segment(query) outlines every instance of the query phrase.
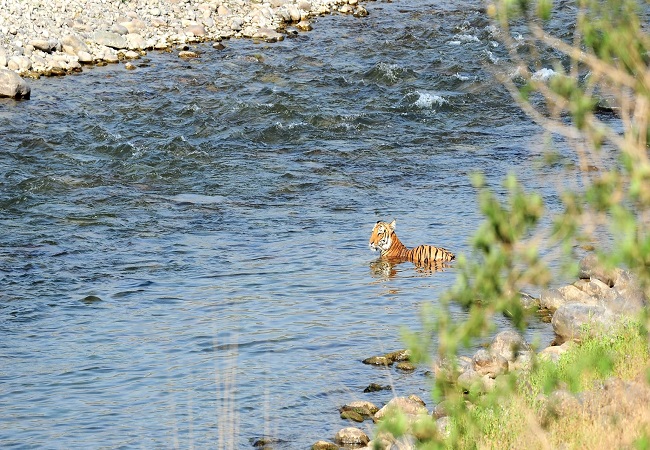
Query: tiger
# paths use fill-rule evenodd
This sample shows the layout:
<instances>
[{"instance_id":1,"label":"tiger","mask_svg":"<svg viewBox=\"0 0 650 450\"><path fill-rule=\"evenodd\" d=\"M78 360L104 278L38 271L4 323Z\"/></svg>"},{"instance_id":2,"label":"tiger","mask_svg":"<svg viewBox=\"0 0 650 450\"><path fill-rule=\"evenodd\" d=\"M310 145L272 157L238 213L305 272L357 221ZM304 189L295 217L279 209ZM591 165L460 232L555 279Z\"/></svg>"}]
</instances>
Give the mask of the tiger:
<instances>
[{"instance_id":1,"label":"tiger","mask_svg":"<svg viewBox=\"0 0 650 450\"><path fill-rule=\"evenodd\" d=\"M390 262L399 263L408 261L413 263L417 268L432 269L437 269L442 263L451 261L455 259L455 255L446 249L429 245L421 245L409 250L398 238L395 232L396 219L389 223L378 220L374 227L369 242L370 249L374 251L380 250L381 254L381 258Z\"/></svg>"}]
</instances>

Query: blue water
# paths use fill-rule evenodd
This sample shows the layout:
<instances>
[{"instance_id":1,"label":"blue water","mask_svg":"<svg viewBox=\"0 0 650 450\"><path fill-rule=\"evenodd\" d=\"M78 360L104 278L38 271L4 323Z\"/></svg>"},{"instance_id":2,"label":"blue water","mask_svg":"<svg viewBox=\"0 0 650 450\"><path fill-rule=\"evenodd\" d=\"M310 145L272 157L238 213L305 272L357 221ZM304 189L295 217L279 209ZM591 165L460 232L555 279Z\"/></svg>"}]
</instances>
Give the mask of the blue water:
<instances>
[{"instance_id":1,"label":"blue water","mask_svg":"<svg viewBox=\"0 0 650 450\"><path fill-rule=\"evenodd\" d=\"M372 265L377 257L367 247L374 221L396 219L398 235L407 246L430 243L468 254L470 237L481 221L469 175L480 169L499 193L503 176L514 171L530 188L541 192L550 210L559 208L555 187L566 183L566 176L556 169L535 169L546 148L543 132L524 115L491 73L511 71L504 48L496 46L480 2L429 2L367 3L370 16L362 19L338 15L319 18L313 31L273 45L233 39L222 52L201 44L201 58L185 62L172 53L150 53L130 72L120 65L88 69L81 75L33 81L31 101L0 101L0 443L5 448L248 448L263 435L278 439L275 448L306 449L318 439L329 439L347 423L339 418L338 406L360 398L382 405L394 392L362 393L368 383L392 384L396 395L418 394L430 403L426 366L411 374L365 366L361 359L401 348L401 328L419 329L422 304L435 301L455 282L455 268L428 275L405 263L386 273ZM550 326L534 322L527 337L550 342ZM456 320L465 313L455 307Z\"/></svg>"}]
</instances>

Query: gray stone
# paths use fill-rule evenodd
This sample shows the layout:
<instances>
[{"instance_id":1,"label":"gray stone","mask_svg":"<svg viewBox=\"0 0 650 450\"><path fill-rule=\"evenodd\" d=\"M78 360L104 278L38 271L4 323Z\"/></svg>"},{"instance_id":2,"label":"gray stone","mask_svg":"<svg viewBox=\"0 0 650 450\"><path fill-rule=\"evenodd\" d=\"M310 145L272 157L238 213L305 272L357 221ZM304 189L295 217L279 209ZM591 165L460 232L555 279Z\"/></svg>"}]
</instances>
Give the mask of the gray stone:
<instances>
[{"instance_id":1,"label":"gray stone","mask_svg":"<svg viewBox=\"0 0 650 450\"><path fill-rule=\"evenodd\" d=\"M352 427L347 427L338 431L335 436L334 439L335 442L340 445L364 445L368 444L369 440L368 436L364 432L358 428Z\"/></svg>"},{"instance_id":2,"label":"gray stone","mask_svg":"<svg viewBox=\"0 0 650 450\"><path fill-rule=\"evenodd\" d=\"M509 362L514 362L522 353L531 352L531 348L520 334L513 330L506 330L497 334L492 341L489 348L491 353L502 356L504 358Z\"/></svg>"},{"instance_id":3,"label":"gray stone","mask_svg":"<svg viewBox=\"0 0 650 450\"><path fill-rule=\"evenodd\" d=\"M508 370L508 360L500 355L491 353L484 349L481 349L476 352L472 360L473 364L472 368L481 376L488 375L492 378L507 372Z\"/></svg>"},{"instance_id":4,"label":"gray stone","mask_svg":"<svg viewBox=\"0 0 650 450\"><path fill-rule=\"evenodd\" d=\"M104 31L97 31L91 35L91 40L97 44L117 49L123 49L127 48L128 44L124 37L116 33Z\"/></svg>"},{"instance_id":5,"label":"gray stone","mask_svg":"<svg viewBox=\"0 0 650 450\"><path fill-rule=\"evenodd\" d=\"M603 267L603 266L598 260L597 256L593 254L589 254L582 259L579 264L580 269L579 276L582 279L597 279L611 287L613 286L616 274L613 270L609 270Z\"/></svg>"},{"instance_id":6,"label":"gray stone","mask_svg":"<svg viewBox=\"0 0 650 450\"><path fill-rule=\"evenodd\" d=\"M593 336L600 332L606 332L610 330L615 323L616 317L610 310L603 306L595 305L589 305L578 303L569 303L560 307L554 314L551 322L556 335L560 337L562 341L575 340L580 340L587 336Z\"/></svg>"},{"instance_id":7,"label":"gray stone","mask_svg":"<svg viewBox=\"0 0 650 450\"><path fill-rule=\"evenodd\" d=\"M130 33L125 36L127 43L127 48L131 50L140 50L148 48L147 42L144 37L139 34L135 33Z\"/></svg>"},{"instance_id":8,"label":"gray stone","mask_svg":"<svg viewBox=\"0 0 650 450\"><path fill-rule=\"evenodd\" d=\"M56 43L43 39L35 39L30 42L30 43L34 48L42 51L47 53L51 53L56 47Z\"/></svg>"},{"instance_id":9,"label":"gray stone","mask_svg":"<svg viewBox=\"0 0 650 450\"><path fill-rule=\"evenodd\" d=\"M29 99L31 94L31 89L27 83L16 73L8 69L0 68L0 97L6 97L18 99Z\"/></svg>"},{"instance_id":10,"label":"gray stone","mask_svg":"<svg viewBox=\"0 0 650 450\"><path fill-rule=\"evenodd\" d=\"M73 55L77 55L81 52L91 53L88 47L78 36L72 35L65 35L61 40L62 47L64 52Z\"/></svg>"},{"instance_id":11,"label":"gray stone","mask_svg":"<svg viewBox=\"0 0 650 450\"><path fill-rule=\"evenodd\" d=\"M29 57L23 56L13 56L9 58L7 65L8 69L15 71L21 72L22 73L27 71L31 69L31 61Z\"/></svg>"},{"instance_id":12,"label":"gray stone","mask_svg":"<svg viewBox=\"0 0 650 450\"><path fill-rule=\"evenodd\" d=\"M380 420L386 415L388 411L394 410L398 410L407 415L412 416L416 416L422 414L428 414L428 409L422 404L424 403L416 399L404 397L397 397L392 399L383 407L375 413L375 419Z\"/></svg>"}]
</instances>

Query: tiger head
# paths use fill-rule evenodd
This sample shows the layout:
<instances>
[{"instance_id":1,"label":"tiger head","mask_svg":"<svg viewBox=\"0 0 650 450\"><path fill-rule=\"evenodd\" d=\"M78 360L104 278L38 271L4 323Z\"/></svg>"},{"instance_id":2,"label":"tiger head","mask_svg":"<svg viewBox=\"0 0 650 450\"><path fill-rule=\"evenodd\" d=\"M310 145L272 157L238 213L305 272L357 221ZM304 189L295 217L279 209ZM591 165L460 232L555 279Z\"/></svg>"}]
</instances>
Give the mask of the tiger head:
<instances>
[{"instance_id":1,"label":"tiger head","mask_svg":"<svg viewBox=\"0 0 650 450\"><path fill-rule=\"evenodd\" d=\"M378 221L373 228L369 242L370 249L374 251L380 250L382 253L388 250L392 244L396 221L394 220L390 223Z\"/></svg>"}]
</instances>

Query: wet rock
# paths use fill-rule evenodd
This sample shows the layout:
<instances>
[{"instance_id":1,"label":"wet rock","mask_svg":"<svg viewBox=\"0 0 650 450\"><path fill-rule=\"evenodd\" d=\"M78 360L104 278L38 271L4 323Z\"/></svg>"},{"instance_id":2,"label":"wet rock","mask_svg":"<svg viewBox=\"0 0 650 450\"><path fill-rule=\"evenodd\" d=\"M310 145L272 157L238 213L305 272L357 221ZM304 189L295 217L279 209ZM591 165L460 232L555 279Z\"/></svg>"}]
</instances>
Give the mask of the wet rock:
<instances>
[{"instance_id":1,"label":"wet rock","mask_svg":"<svg viewBox=\"0 0 650 450\"><path fill-rule=\"evenodd\" d=\"M373 365L384 366L388 366L393 364L393 361L391 361L387 358L384 356L372 356L374 357L367 358L362 361L364 364Z\"/></svg>"},{"instance_id":2,"label":"wet rock","mask_svg":"<svg viewBox=\"0 0 650 450\"><path fill-rule=\"evenodd\" d=\"M340 412L340 418L346 420L351 420L355 422L363 422L365 419L365 417L357 412L352 410L345 410Z\"/></svg>"},{"instance_id":3,"label":"wet rock","mask_svg":"<svg viewBox=\"0 0 650 450\"><path fill-rule=\"evenodd\" d=\"M398 410L407 415L412 416L429 413L421 400L417 400L409 397L397 397L392 399L374 415L375 419L380 420L391 410Z\"/></svg>"},{"instance_id":4,"label":"wet rock","mask_svg":"<svg viewBox=\"0 0 650 450\"><path fill-rule=\"evenodd\" d=\"M618 317L608 309L602 306L594 305L587 305L579 303L570 303L560 307L555 313L551 322L555 333L562 342L570 340L580 340L588 335L593 336L600 332L608 332L614 325Z\"/></svg>"},{"instance_id":5,"label":"wet rock","mask_svg":"<svg viewBox=\"0 0 650 450\"><path fill-rule=\"evenodd\" d=\"M129 62L126 62L125 65L125 69L128 70L135 70L136 68L136 67L133 63Z\"/></svg>"},{"instance_id":6,"label":"wet rock","mask_svg":"<svg viewBox=\"0 0 650 450\"><path fill-rule=\"evenodd\" d=\"M472 368L481 376L487 375L492 378L507 372L508 370L508 360L501 355L492 353L484 349L482 349L477 351L472 360Z\"/></svg>"},{"instance_id":7,"label":"wet rock","mask_svg":"<svg viewBox=\"0 0 650 450\"><path fill-rule=\"evenodd\" d=\"M395 367L400 370L407 372L411 372L416 370L416 366L412 363L407 361L404 361L397 363Z\"/></svg>"},{"instance_id":8,"label":"wet rock","mask_svg":"<svg viewBox=\"0 0 650 450\"><path fill-rule=\"evenodd\" d=\"M252 37L256 39L261 39L267 42L275 42L284 40L284 35L274 30L267 28L261 28L253 33Z\"/></svg>"},{"instance_id":9,"label":"wet rock","mask_svg":"<svg viewBox=\"0 0 650 450\"><path fill-rule=\"evenodd\" d=\"M180 51L178 55L181 58L185 59L198 58L199 56L198 52L183 50L185 51Z\"/></svg>"},{"instance_id":10,"label":"wet rock","mask_svg":"<svg viewBox=\"0 0 650 450\"><path fill-rule=\"evenodd\" d=\"M342 406L340 410L343 414L343 412L351 411L364 417L371 417L380 409L372 403L365 401L354 401Z\"/></svg>"},{"instance_id":11,"label":"wet rock","mask_svg":"<svg viewBox=\"0 0 650 450\"><path fill-rule=\"evenodd\" d=\"M310 22L307 20L302 20L295 25L295 26L298 30L303 31L310 31L312 30L312 26Z\"/></svg>"},{"instance_id":12,"label":"wet rock","mask_svg":"<svg viewBox=\"0 0 650 450\"><path fill-rule=\"evenodd\" d=\"M364 432L358 428L352 427L347 427L342 429L337 432L334 438L335 443L342 445L364 445L368 444L369 440L368 436Z\"/></svg>"},{"instance_id":13,"label":"wet rock","mask_svg":"<svg viewBox=\"0 0 650 450\"><path fill-rule=\"evenodd\" d=\"M0 97L7 97L17 99L29 99L31 94L31 89L27 83L16 73L13 71L8 69L0 68Z\"/></svg>"},{"instance_id":14,"label":"wet rock","mask_svg":"<svg viewBox=\"0 0 650 450\"><path fill-rule=\"evenodd\" d=\"M375 392L385 390L390 390L392 386L388 385L382 385L375 383L371 383L362 391L365 393Z\"/></svg>"},{"instance_id":15,"label":"wet rock","mask_svg":"<svg viewBox=\"0 0 650 450\"><path fill-rule=\"evenodd\" d=\"M388 366L394 364L395 362L408 361L410 354L409 350L398 350L400 351L391 352L384 355L375 356L367 358L362 361L364 364L375 365L381 365Z\"/></svg>"},{"instance_id":16,"label":"wet rock","mask_svg":"<svg viewBox=\"0 0 650 450\"><path fill-rule=\"evenodd\" d=\"M339 446L333 443L326 441L321 441L323 440L319 441L318 441L312 445L311 450L339 450Z\"/></svg>"}]
</instances>

